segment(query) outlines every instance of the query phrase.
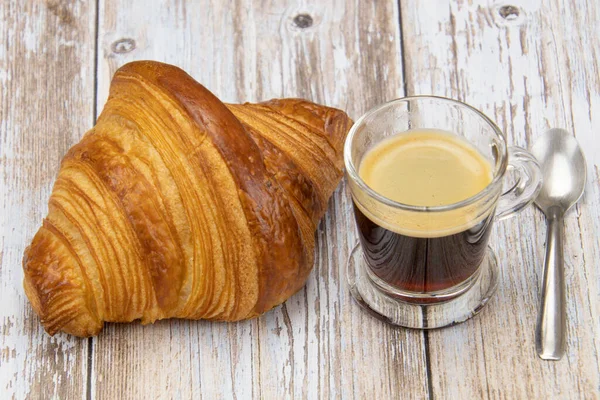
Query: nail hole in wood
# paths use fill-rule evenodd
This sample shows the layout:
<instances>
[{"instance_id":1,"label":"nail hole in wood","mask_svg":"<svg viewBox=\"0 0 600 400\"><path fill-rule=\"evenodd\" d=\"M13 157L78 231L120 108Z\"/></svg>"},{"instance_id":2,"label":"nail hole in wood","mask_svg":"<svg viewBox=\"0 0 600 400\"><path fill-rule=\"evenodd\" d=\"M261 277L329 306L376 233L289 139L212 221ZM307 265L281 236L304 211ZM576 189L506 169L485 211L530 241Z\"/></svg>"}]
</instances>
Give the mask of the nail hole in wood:
<instances>
[{"instance_id":1,"label":"nail hole in wood","mask_svg":"<svg viewBox=\"0 0 600 400\"><path fill-rule=\"evenodd\" d=\"M132 51L136 48L136 44L135 40L129 38L125 38L119 40L112 43L111 48L112 52L118 54L122 54L127 53Z\"/></svg>"},{"instance_id":2,"label":"nail hole in wood","mask_svg":"<svg viewBox=\"0 0 600 400\"><path fill-rule=\"evenodd\" d=\"M310 15L306 14L300 14L296 16L295 16L293 20L295 26L301 29L305 29L308 28L313 25L313 19Z\"/></svg>"},{"instance_id":3,"label":"nail hole in wood","mask_svg":"<svg viewBox=\"0 0 600 400\"><path fill-rule=\"evenodd\" d=\"M501 7L500 7L498 11L501 17L506 20L511 21L516 20L519 16L520 13L519 8L511 5L505 5Z\"/></svg>"}]
</instances>

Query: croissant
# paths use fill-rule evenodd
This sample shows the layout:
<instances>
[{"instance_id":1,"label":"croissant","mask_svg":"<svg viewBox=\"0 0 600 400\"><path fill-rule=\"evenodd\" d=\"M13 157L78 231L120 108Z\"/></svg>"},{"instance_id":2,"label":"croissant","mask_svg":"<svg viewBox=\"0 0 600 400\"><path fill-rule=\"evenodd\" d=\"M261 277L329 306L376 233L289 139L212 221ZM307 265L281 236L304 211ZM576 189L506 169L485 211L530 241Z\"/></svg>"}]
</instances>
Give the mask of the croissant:
<instances>
[{"instance_id":1,"label":"croissant","mask_svg":"<svg viewBox=\"0 0 600 400\"><path fill-rule=\"evenodd\" d=\"M48 214L24 255L24 290L49 335L61 331L78 336L91 336L99 334L105 322L129 322L139 319L144 324L167 318L206 319L232 321L256 317L283 302L303 286L313 265L315 228L342 176L342 145L352 122L344 112L298 99L273 100L257 104L225 104L178 67L147 61L129 63L118 70L112 80L109 99L95 126L64 157L49 201Z\"/></svg>"}]
</instances>

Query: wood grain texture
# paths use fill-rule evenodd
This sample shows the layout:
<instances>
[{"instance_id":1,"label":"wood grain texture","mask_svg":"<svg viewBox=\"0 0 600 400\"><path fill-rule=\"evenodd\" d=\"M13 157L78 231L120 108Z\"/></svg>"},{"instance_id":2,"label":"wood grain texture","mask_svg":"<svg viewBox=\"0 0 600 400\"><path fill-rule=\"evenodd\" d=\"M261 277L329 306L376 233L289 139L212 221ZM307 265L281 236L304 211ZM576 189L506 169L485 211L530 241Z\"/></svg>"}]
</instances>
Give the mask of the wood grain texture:
<instances>
[{"instance_id":1,"label":"wood grain texture","mask_svg":"<svg viewBox=\"0 0 600 400\"><path fill-rule=\"evenodd\" d=\"M414 0L387 1L247 0L230 1L134 0L98 0L98 31L95 37L96 3L83 1L0 1L0 382L1 398L277 398L457 398L600 398L600 272L600 147L595 130L600 124L600 7L595 0L533 0L519 3L518 14L493 0L427 2ZM105 104L111 75L123 63L138 59L153 59L178 64L225 101L233 102L297 96L344 109L355 119L375 104L406 94L441 94L463 100L486 112L506 133L510 143L527 147L550 126L573 130L586 151L589 181L582 201L567 217L568 355L558 363L543 362L534 355L534 331L542 269L545 230L542 215L533 208L495 227L493 243L502 266L501 287L485 312L460 326L426 333L390 328L362 312L351 300L345 282L344 260L356 239L350 204L343 184L335 194L317 233L316 265L306 287L283 305L258 319L234 324L172 320L145 327L138 324L108 325L102 335L89 342L60 335L50 339L42 330L23 293L21 262L23 250L46 213L46 202L62 155L94 122L94 66L98 72L97 109ZM93 59L96 38L99 58ZM88 363L88 342L93 353Z\"/></svg>"},{"instance_id":2,"label":"wood grain texture","mask_svg":"<svg viewBox=\"0 0 600 400\"><path fill-rule=\"evenodd\" d=\"M317 233L317 262L306 287L284 304L258 319L234 324L179 321L164 321L153 326L111 325L93 343L92 392L96 398L136 397L219 398L389 398L401 392L412 398L424 398L428 394L422 332L392 329L361 312L348 295L343 265L356 238L348 199L342 186L330 203L328 212ZM276 97L301 97L343 109L356 118L376 104L402 95L402 77L399 50L398 8L395 2L361 2L278 1L194 2L158 1L151 7L143 0L100 2L99 108L104 104L111 75L121 64L138 59L152 59L177 64L225 101L236 102L265 100Z\"/></svg>"},{"instance_id":3,"label":"wood grain texture","mask_svg":"<svg viewBox=\"0 0 600 400\"><path fill-rule=\"evenodd\" d=\"M25 245L29 242L46 212L46 204L61 157L93 123L95 16L95 6L86 2L30 1L1 1L0 7L0 266L0 398L82 398L86 393L87 341L64 336L51 338L44 332L23 291L21 262Z\"/></svg>"},{"instance_id":4,"label":"wood grain texture","mask_svg":"<svg viewBox=\"0 0 600 400\"><path fill-rule=\"evenodd\" d=\"M515 11L501 7L510 3L440 1L437 7L429 7L425 1L401 0L401 8L407 88L409 94L436 94L460 99L482 110L494 120L507 135L509 143L528 147L549 127L562 127L574 132L584 149L588 165L588 181L584 198L566 217L566 245L565 249L568 313L568 351L564 359L557 363L540 361L535 354L534 334L543 268L545 233L544 221L541 213L531 208L511 220L496 224L493 241L501 266L501 281L498 293L480 316L453 328L428 333L433 398L600 398L599 344L600 336L600 276L598 272L600 188L599 181L600 149L597 130L600 119L600 77L598 65L600 50L600 8L596 1L529 1Z\"/></svg>"}]
</instances>

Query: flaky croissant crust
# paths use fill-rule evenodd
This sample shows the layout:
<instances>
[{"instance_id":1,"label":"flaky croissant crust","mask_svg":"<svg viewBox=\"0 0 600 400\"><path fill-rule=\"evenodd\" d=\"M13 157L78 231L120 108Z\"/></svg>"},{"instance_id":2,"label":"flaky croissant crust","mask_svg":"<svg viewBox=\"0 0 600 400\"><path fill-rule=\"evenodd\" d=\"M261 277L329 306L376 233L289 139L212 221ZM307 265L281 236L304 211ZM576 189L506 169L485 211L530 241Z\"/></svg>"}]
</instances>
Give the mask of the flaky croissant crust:
<instances>
[{"instance_id":1,"label":"flaky croissant crust","mask_svg":"<svg viewBox=\"0 0 600 400\"><path fill-rule=\"evenodd\" d=\"M341 111L298 99L274 100L258 104L224 104L182 70L166 64L146 61L127 64L117 71L111 84L109 99L96 124L64 157L50 198L48 215L24 255L24 289L48 333L62 331L79 336L97 335L106 321L127 322L139 319L148 324L163 318L211 319L231 321L254 317L281 303L303 286L313 265L314 231L342 174L342 145L352 121Z\"/></svg>"}]
</instances>

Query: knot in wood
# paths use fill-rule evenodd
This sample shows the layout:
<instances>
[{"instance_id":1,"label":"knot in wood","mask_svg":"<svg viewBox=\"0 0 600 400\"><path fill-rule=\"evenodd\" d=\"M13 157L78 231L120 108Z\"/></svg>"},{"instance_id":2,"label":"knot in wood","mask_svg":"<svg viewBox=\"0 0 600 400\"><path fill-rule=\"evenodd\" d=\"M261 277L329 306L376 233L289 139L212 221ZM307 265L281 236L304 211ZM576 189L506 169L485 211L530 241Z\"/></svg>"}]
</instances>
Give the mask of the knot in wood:
<instances>
[{"instance_id":1,"label":"knot in wood","mask_svg":"<svg viewBox=\"0 0 600 400\"><path fill-rule=\"evenodd\" d=\"M118 54L124 54L133 51L136 47L136 41L130 38L123 38L112 43L111 48L112 52Z\"/></svg>"},{"instance_id":2,"label":"knot in wood","mask_svg":"<svg viewBox=\"0 0 600 400\"><path fill-rule=\"evenodd\" d=\"M498 11L500 16L504 19L510 21L514 20L518 18L520 14L519 8L515 6L509 5L505 5L501 7L500 7Z\"/></svg>"},{"instance_id":3,"label":"knot in wood","mask_svg":"<svg viewBox=\"0 0 600 400\"><path fill-rule=\"evenodd\" d=\"M311 27L313 24L313 18L308 14L298 14L293 18L293 22L295 26L301 29L305 29Z\"/></svg>"}]
</instances>

